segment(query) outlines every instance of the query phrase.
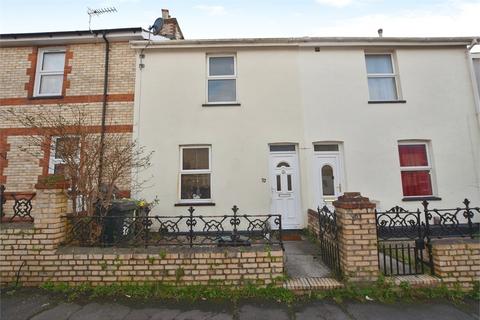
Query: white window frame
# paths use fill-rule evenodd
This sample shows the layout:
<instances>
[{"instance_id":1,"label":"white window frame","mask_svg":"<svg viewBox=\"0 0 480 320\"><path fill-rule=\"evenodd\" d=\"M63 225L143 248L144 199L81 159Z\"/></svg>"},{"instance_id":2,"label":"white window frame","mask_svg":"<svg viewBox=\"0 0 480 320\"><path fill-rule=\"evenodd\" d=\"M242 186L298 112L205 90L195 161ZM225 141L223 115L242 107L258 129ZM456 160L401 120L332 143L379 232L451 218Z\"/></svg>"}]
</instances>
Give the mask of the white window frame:
<instances>
[{"instance_id":1,"label":"white window frame","mask_svg":"<svg viewBox=\"0 0 480 320\"><path fill-rule=\"evenodd\" d=\"M63 138L76 137L72 135L73 136L55 136L51 138L50 152L50 156L48 168L48 173L50 174L54 174L55 172L55 165L60 164L65 164L65 162L63 159L55 157L57 142L58 138L59 139ZM78 154L78 161L80 161L80 154ZM80 152L80 147L79 150Z\"/></svg>"},{"instance_id":2,"label":"white window frame","mask_svg":"<svg viewBox=\"0 0 480 320\"><path fill-rule=\"evenodd\" d=\"M178 199L180 203L208 203L212 202L212 162L211 158L212 154L211 149L211 145L180 145L180 163L178 181ZM210 174L210 198L206 199L182 199L181 195L182 187L182 175L187 175L190 174ZM208 148L208 169L191 169L183 170L183 149L203 149Z\"/></svg>"},{"instance_id":3,"label":"white window frame","mask_svg":"<svg viewBox=\"0 0 480 320\"><path fill-rule=\"evenodd\" d=\"M40 82L41 76L46 75L60 75L64 76L64 66L62 70L52 71L42 71L43 63L43 57L45 53L64 53L66 56L66 49L61 47L56 48L42 48L38 50L37 61L36 71L35 75L34 92L34 97L57 96L61 96L63 89L63 79L62 81L62 85L59 92L54 94L50 93L43 93L45 94L40 93Z\"/></svg>"},{"instance_id":4,"label":"white window frame","mask_svg":"<svg viewBox=\"0 0 480 320\"><path fill-rule=\"evenodd\" d=\"M436 186L434 182L435 181L434 177L433 172L432 160L430 154L430 143L427 141L399 141L397 146L397 150L400 172L400 173L404 171L410 172L415 171L428 171L430 176L431 191L432 191L430 195L423 195L407 196L403 195L403 182L401 179L402 194L404 198L414 198L429 197L436 196ZM400 153L398 147L402 145L421 145L425 146L426 154L428 165L426 166L401 166L400 159Z\"/></svg>"},{"instance_id":5,"label":"white window frame","mask_svg":"<svg viewBox=\"0 0 480 320\"><path fill-rule=\"evenodd\" d=\"M365 62L367 77L367 86L369 86L368 81L369 78L392 78L394 79L396 95L396 99L390 100L384 100L387 101L397 101L401 100L401 95L399 83L398 78L398 74L397 69L395 63L394 54L391 52L365 52ZM392 73L368 73L367 63L366 60L367 56L376 56L380 55L382 56L389 55L392 67ZM385 101L383 100L375 100L370 97L370 87L369 90L369 101Z\"/></svg>"},{"instance_id":6,"label":"white window frame","mask_svg":"<svg viewBox=\"0 0 480 320\"><path fill-rule=\"evenodd\" d=\"M206 87L206 104L234 104L238 103L237 68L237 59L235 54L207 54ZM235 80L235 99L232 101L215 101L213 102L209 101L209 80ZM218 58L221 57L233 57L234 61L234 75L225 75L217 76L219 75L214 76L210 75L210 58Z\"/></svg>"}]
</instances>

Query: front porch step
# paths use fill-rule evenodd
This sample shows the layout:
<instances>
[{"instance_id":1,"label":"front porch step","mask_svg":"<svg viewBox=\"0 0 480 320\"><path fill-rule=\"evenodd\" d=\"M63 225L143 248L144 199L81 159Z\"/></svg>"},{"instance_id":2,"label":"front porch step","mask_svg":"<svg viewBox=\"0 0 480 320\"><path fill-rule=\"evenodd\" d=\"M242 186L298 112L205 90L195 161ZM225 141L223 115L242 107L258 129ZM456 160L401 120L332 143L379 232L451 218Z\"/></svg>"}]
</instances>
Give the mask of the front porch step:
<instances>
[{"instance_id":1,"label":"front porch step","mask_svg":"<svg viewBox=\"0 0 480 320\"><path fill-rule=\"evenodd\" d=\"M297 293L304 293L310 291L314 291L329 290L343 287L343 284L334 278L322 277L303 277L301 278L293 278L286 281L283 285L284 288L291 290Z\"/></svg>"},{"instance_id":2,"label":"front porch step","mask_svg":"<svg viewBox=\"0 0 480 320\"><path fill-rule=\"evenodd\" d=\"M282 233L282 241L302 241L302 231L300 230L284 230Z\"/></svg>"}]
</instances>

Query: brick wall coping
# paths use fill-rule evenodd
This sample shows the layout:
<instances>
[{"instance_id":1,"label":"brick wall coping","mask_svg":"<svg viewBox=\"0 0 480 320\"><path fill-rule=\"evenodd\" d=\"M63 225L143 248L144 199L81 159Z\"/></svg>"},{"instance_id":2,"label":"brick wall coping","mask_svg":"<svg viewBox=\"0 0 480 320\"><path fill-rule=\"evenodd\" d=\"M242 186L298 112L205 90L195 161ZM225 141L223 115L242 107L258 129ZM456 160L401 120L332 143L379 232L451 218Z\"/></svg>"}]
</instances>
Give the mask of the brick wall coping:
<instances>
[{"instance_id":1,"label":"brick wall coping","mask_svg":"<svg viewBox=\"0 0 480 320\"><path fill-rule=\"evenodd\" d=\"M334 208L351 209L371 209L375 208L375 203L370 202L369 198L363 196L358 192L346 192L341 196L337 200L333 202Z\"/></svg>"},{"instance_id":2,"label":"brick wall coping","mask_svg":"<svg viewBox=\"0 0 480 320\"><path fill-rule=\"evenodd\" d=\"M222 253L229 252L227 253L250 252L266 252L283 251L279 245L272 245L268 251L262 244L257 246L243 247L217 247L213 246L197 247L187 247L173 246L169 247L163 246L150 246L146 248L142 247L117 248L113 247L101 248L103 247L84 247L62 246L57 249L57 254L159 254L160 252L169 253L183 253L187 254L202 253Z\"/></svg>"},{"instance_id":3,"label":"brick wall coping","mask_svg":"<svg viewBox=\"0 0 480 320\"><path fill-rule=\"evenodd\" d=\"M6 200L14 200L14 196L19 198L26 197L34 197L36 194L36 192L13 192L7 191L9 192L4 192L4 196Z\"/></svg>"},{"instance_id":4,"label":"brick wall coping","mask_svg":"<svg viewBox=\"0 0 480 320\"><path fill-rule=\"evenodd\" d=\"M9 223L0 223L0 233L3 233L2 230L13 229L19 229L23 230L28 229L34 229L34 223L32 222L13 222Z\"/></svg>"},{"instance_id":5,"label":"brick wall coping","mask_svg":"<svg viewBox=\"0 0 480 320\"><path fill-rule=\"evenodd\" d=\"M431 244L435 246L439 246L458 245L465 244L474 245L478 245L479 248L480 246L480 242L478 239L464 238L447 238L445 239L433 239L431 240Z\"/></svg>"}]
</instances>

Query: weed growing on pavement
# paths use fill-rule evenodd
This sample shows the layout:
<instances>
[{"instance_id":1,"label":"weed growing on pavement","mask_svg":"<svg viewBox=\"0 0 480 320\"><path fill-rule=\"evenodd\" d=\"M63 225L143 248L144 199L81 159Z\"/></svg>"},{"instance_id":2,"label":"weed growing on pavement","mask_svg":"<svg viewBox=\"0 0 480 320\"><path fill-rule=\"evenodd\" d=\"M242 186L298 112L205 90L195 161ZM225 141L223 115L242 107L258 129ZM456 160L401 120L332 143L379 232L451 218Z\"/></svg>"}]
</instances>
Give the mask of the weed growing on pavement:
<instances>
[{"instance_id":1,"label":"weed growing on pavement","mask_svg":"<svg viewBox=\"0 0 480 320\"><path fill-rule=\"evenodd\" d=\"M88 283L70 287L67 283L58 283L46 282L41 287L50 292L64 295L71 300L79 298L93 299L100 298L120 298L125 297L133 299L187 300L191 301L208 300L219 300L236 301L240 299L254 299L275 301L289 304L299 300L317 300L330 298L340 303L346 300L375 301L390 303L400 300L405 300L409 301L418 300L445 299L456 302L468 298L479 299L479 283L469 292L463 291L460 287L448 288L444 285L426 288L414 288L405 282L398 285L380 278L374 285L362 286L347 283L343 288L313 292L302 296L296 295L291 291L273 284L260 286L254 283L247 282L242 286L227 286L213 281L207 285L199 285L177 286L161 283L117 283L97 286L93 286Z\"/></svg>"},{"instance_id":2,"label":"weed growing on pavement","mask_svg":"<svg viewBox=\"0 0 480 320\"><path fill-rule=\"evenodd\" d=\"M158 283L131 283L113 284L97 286L92 286L88 283L77 286L70 286L64 283L58 283L46 282L40 287L52 293L65 295L70 300L80 298L94 299L99 298L111 298L126 297L134 299L155 299L188 300L192 301L205 300L226 300L235 301L239 299L245 299L256 298L281 302L290 303L295 300L295 295L289 290L271 285L261 287L254 284L249 284L240 287L211 285L207 286L203 285L175 286Z\"/></svg>"}]
</instances>

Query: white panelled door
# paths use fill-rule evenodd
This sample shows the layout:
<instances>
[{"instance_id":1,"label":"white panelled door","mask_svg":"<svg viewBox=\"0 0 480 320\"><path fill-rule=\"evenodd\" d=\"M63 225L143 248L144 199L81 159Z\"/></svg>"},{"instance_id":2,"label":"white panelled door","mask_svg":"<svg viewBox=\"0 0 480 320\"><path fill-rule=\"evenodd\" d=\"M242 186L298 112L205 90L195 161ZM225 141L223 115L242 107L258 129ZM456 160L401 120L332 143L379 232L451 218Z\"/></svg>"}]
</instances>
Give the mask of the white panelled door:
<instances>
[{"instance_id":1,"label":"white panelled door","mask_svg":"<svg viewBox=\"0 0 480 320\"><path fill-rule=\"evenodd\" d=\"M332 202L336 200L341 194L342 190L341 181L342 181L341 176L339 158L339 154L325 154L317 153L315 156L315 166L316 176L314 181L316 182L316 193L317 205L321 207L324 205L331 206Z\"/></svg>"},{"instance_id":2,"label":"white panelled door","mask_svg":"<svg viewBox=\"0 0 480 320\"><path fill-rule=\"evenodd\" d=\"M301 216L299 184L298 169L298 158L296 152L287 153L271 152L270 155L270 167L271 177L270 182L272 197L272 214L281 214L282 218L282 229L298 229L301 224Z\"/></svg>"}]
</instances>

